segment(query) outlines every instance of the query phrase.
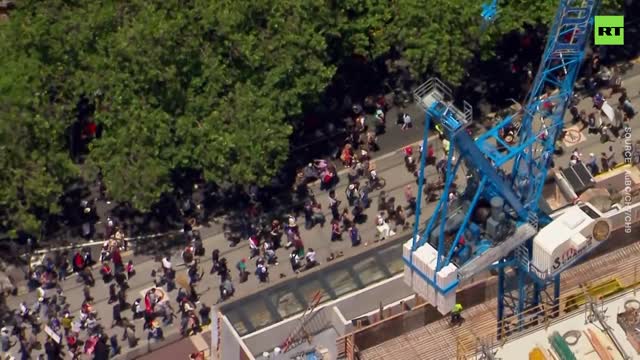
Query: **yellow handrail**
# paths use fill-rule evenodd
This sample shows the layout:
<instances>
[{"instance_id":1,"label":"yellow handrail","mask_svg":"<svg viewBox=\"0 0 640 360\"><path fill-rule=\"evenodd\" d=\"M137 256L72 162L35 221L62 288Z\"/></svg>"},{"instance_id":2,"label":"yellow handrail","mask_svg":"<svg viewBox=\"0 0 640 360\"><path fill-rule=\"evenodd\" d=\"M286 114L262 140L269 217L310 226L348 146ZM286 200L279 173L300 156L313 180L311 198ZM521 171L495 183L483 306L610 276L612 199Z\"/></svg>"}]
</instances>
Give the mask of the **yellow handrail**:
<instances>
[{"instance_id":1,"label":"yellow handrail","mask_svg":"<svg viewBox=\"0 0 640 360\"><path fill-rule=\"evenodd\" d=\"M575 297L576 293L582 291L583 286L574 288L565 295L560 297L556 306L552 306L541 304L528 309L521 314L508 317L504 319L497 324L493 321L476 322L471 325L475 333L486 334L490 337L497 338L500 340L498 344L502 346L513 337L518 335L523 330L535 328L542 326L548 327L551 323L552 319L559 319L573 314L580 309L571 306L567 306ZM479 344L479 340L468 333L464 338L458 339L458 347L459 351L472 349L476 349ZM596 288L600 285L615 281L621 284L626 284L618 278L610 279L601 280L588 288ZM629 290L637 288L640 284L635 281L629 281L627 286L622 285L624 290ZM613 292L605 295L601 298L605 298L620 292Z\"/></svg>"}]
</instances>

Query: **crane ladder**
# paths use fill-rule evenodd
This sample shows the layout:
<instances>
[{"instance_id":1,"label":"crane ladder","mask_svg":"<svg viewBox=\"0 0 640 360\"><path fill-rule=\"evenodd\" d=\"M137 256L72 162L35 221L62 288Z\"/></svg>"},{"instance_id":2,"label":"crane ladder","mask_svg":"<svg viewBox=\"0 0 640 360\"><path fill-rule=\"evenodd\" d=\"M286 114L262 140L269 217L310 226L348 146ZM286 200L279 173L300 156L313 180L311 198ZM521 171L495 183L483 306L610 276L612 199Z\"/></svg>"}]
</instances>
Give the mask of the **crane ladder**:
<instances>
[{"instance_id":1,"label":"crane ladder","mask_svg":"<svg viewBox=\"0 0 640 360\"><path fill-rule=\"evenodd\" d=\"M289 335L283 343L281 347L283 354L301 343L306 340L306 341L310 342L310 336L305 329L305 325L312 317L316 308L319 304L322 298L322 292L317 290L314 294L310 302L308 307L299 319L298 325L294 329Z\"/></svg>"}]
</instances>

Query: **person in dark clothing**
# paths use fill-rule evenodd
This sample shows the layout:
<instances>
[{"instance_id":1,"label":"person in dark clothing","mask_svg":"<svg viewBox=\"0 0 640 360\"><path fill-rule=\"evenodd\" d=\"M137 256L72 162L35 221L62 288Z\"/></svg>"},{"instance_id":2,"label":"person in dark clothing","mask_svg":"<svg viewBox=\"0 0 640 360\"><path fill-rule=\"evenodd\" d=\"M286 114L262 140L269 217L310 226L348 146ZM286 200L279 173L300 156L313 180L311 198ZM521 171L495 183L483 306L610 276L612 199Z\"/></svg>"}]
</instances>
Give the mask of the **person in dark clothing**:
<instances>
[{"instance_id":1,"label":"person in dark clothing","mask_svg":"<svg viewBox=\"0 0 640 360\"><path fill-rule=\"evenodd\" d=\"M112 335L109 340L110 341L111 355L114 356L120 354L121 350L121 349L118 342L117 335Z\"/></svg>"},{"instance_id":2,"label":"person in dark clothing","mask_svg":"<svg viewBox=\"0 0 640 360\"><path fill-rule=\"evenodd\" d=\"M199 296L195 288L194 284L190 284L189 295L188 299L193 303L197 303L199 300Z\"/></svg>"},{"instance_id":3,"label":"person in dark clothing","mask_svg":"<svg viewBox=\"0 0 640 360\"><path fill-rule=\"evenodd\" d=\"M116 284L111 283L109 287L109 297L108 304L114 303L114 302L118 301L118 295L116 289Z\"/></svg>"},{"instance_id":4,"label":"person in dark clothing","mask_svg":"<svg viewBox=\"0 0 640 360\"><path fill-rule=\"evenodd\" d=\"M96 360L108 360L109 358L109 347L108 347L106 342L107 342L106 336L105 336L100 339L97 342L94 349L94 355L93 359Z\"/></svg>"},{"instance_id":5,"label":"person in dark clothing","mask_svg":"<svg viewBox=\"0 0 640 360\"><path fill-rule=\"evenodd\" d=\"M609 158L608 158L606 153L602 152L601 155L600 162L601 160L601 170L602 172L606 172L610 170L609 163Z\"/></svg>"},{"instance_id":6,"label":"person in dark clothing","mask_svg":"<svg viewBox=\"0 0 640 360\"><path fill-rule=\"evenodd\" d=\"M117 272L114 276L116 283L122 288L128 288L129 286L127 283L127 275L124 274L126 273L121 272Z\"/></svg>"},{"instance_id":7,"label":"person in dark clothing","mask_svg":"<svg viewBox=\"0 0 640 360\"><path fill-rule=\"evenodd\" d=\"M204 325L208 325L211 321L210 317L211 307L206 306L203 302L200 309L199 314L201 319L201 323Z\"/></svg>"},{"instance_id":8,"label":"person in dark clothing","mask_svg":"<svg viewBox=\"0 0 640 360\"><path fill-rule=\"evenodd\" d=\"M210 274L212 274L218 271L219 258L220 252L218 249L214 249L212 252L211 256L212 262L212 267L210 271Z\"/></svg>"},{"instance_id":9,"label":"person in dark clothing","mask_svg":"<svg viewBox=\"0 0 640 360\"><path fill-rule=\"evenodd\" d=\"M84 299L85 302L89 302L93 301L93 298L90 293L90 288L89 286L85 286L83 289L83 293Z\"/></svg>"},{"instance_id":10,"label":"person in dark clothing","mask_svg":"<svg viewBox=\"0 0 640 360\"><path fill-rule=\"evenodd\" d=\"M218 270L217 270L222 282L223 281L228 277L230 278L230 276L226 258L221 258L219 262Z\"/></svg>"},{"instance_id":11,"label":"person in dark clothing","mask_svg":"<svg viewBox=\"0 0 640 360\"><path fill-rule=\"evenodd\" d=\"M113 321L111 327L111 328L122 325L123 320L122 317L121 312L122 308L121 308L120 304L115 304L112 309L112 315Z\"/></svg>"},{"instance_id":12,"label":"person in dark clothing","mask_svg":"<svg viewBox=\"0 0 640 360\"><path fill-rule=\"evenodd\" d=\"M175 279L175 270L171 269L166 271L165 277L167 292L169 292L176 288Z\"/></svg>"},{"instance_id":13,"label":"person in dark clothing","mask_svg":"<svg viewBox=\"0 0 640 360\"><path fill-rule=\"evenodd\" d=\"M45 344L45 351L48 360L60 360L64 358L61 355L61 350L59 344L55 343L52 339L48 339Z\"/></svg>"},{"instance_id":14,"label":"person in dark clothing","mask_svg":"<svg viewBox=\"0 0 640 360\"><path fill-rule=\"evenodd\" d=\"M341 202L342 201L340 201L336 199L336 195L334 190L331 190L329 194L329 207L331 211L333 219L340 219L339 206Z\"/></svg>"},{"instance_id":15,"label":"person in dark clothing","mask_svg":"<svg viewBox=\"0 0 640 360\"><path fill-rule=\"evenodd\" d=\"M350 238L351 240L352 246L358 246L361 242L361 237L357 228L355 224L348 229Z\"/></svg>"},{"instance_id":16,"label":"person in dark clothing","mask_svg":"<svg viewBox=\"0 0 640 360\"><path fill-rule=\"evenodd\" d=\"M198 271L197 260L194 265L190 266L188 270L188 275L190 283L195 284L201 280L204 275L204 271L199 274L198 275Z\"/></svg>"}]
</instances>

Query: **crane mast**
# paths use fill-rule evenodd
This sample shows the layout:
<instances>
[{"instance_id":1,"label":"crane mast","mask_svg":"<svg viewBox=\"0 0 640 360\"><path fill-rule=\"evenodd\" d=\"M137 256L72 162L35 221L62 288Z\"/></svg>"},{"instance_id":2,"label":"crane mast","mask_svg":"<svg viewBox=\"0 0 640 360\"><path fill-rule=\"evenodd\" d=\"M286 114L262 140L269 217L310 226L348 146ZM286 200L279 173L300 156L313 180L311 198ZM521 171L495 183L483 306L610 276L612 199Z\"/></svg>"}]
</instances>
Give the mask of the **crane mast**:
<instances>
[{"instance_id":1,"label":"crane mast","mask_svg":"<svg viewBox=\"0 0 640 360\"><path fill-rule=\"evenodd\" d=\"M417 196L413 237L404 247L405 281L442 313L448 313L455 303L455 290L461 282L490 268L498 270L498 321L515 315L521 316L527 308L544 303L557 307L560 288L559 273L541 275L531 264L532 240L539 230L551 222L542 194L558 138L562 134L565 112L572 96L574 84L583 61L599 0L561 0L550 30L539 68L521 111L507 117L475 139L467 129L473 119L471 106L463 101L460 107L453 103L451 90L436 78L430 79L414 91L415 100L426 110L423 149L428 148L428 132L432 123L438 124L451 145L441 185L443 189L432 215L426 222L420 219L424 200L422 195ZM423 194L424 188L431 189L437 186L425 178L426 150L421 155L417 194ZM493 21L497 13L496 0L483 7L482 16L485 22Z\"/></svg>"}]
</instances>

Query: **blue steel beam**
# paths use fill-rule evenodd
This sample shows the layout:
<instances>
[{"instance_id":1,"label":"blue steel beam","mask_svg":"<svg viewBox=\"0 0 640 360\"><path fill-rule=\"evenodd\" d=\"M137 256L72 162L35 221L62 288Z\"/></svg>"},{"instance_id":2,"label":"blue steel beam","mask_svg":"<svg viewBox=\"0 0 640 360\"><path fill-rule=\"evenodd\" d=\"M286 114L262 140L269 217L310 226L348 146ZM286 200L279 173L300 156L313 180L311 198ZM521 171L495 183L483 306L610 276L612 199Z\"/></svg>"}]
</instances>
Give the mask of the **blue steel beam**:
<instances>
[{"instance_id":1,"label":"blue steel beam","mask_svg":"<svg viewBox=\"0 0 640 360\"><path fill-rule=\"evenodd\" d=\"M546 176L550 158L555 146L555 142L563 127L563 118L579 68L584 57L584 48L589 35L588 29L593 17L596 2L592 0L578 2L563 0L556 16L556 20L552 28L544 55L526 104L523 109L518 145L505 147L505 152L499 153L497 145L503 145L500 134L502 130L512 122L513 117L508 117L477 139L478 147L493 161L495 166L500 167L512 161L513 165L511 170L513 186L517 188L516 179L527 179L529 192L518 191L523 204L529 210L539 213L538 202ZM551 86L559 89L558 94L544 98ZM545 113L546 103L551 103L554 107L550 113Z\"/></svg>"},{"instance_id":2,"label":"blue steel beam","mask_svg":"<svg viewBox=\"0 0 640 360\"><path fill-rule=\"evenodd\" d=\"M456 247L459 243L459 241L464 232L467 227L469 221L473 212L472 211L475 207L483 191L487 181L487 177L483 177L478 186L478 188L471 202L470 206L460 227L457 232L450 248L448 254L444 263L449 264L454 253Z\"/></svg>"},{"instance_id":3,"label":"blue steel beam","mask_svg":"<svg viewBox=\"0 0 640 360\"><path fill-rule=\"evenodd\" d=\"M437 259L436 272L441 270L440 269L447 264L442 264L443 256L445 253L445 245L446 241L445 234L445 226L447 222L448 208L449 206L448 195L458 170L461 163L460 157L452 168L454 150L450 151L449 150L446 174L447 174L444 190L443 190L441 199L444 203L444 207L442 211L442 215L439 226L438 247L438 255ZM426 238L428 239L431 233L426 233Z\"/></svg>"},{"instance_id":4,"label":"blue steel beam","mask_svg":"<svg viewBox=\"0 0 640 360\"><path fill-rule=\"evenodd\" d=\"M415 219L413 231L412 246L412 250L410 256L410 263L413 264L413 253L418 247L417 245L419 233L420 220L423 198L422 194L423 194L424 179L426 164L426 150L428 147L428 137L431 121L428 111L425 116L425 125L423 135L422 150L420 160L420 168L418 182L418 186L416 198L416 204L414 214Z\"/></svg>"},{"instance_id":5,"label":"blue steel beam","mask_svg":"<svg viewBox=\"0 0 640 360\"><path fill-rule=\"evenodd\" d=\"M558 32L569 18L566 17L566 7L571 1L563 1L565 7L561 7L559 11L559 20L554 27L555 32L550 33L547 49L543 58L537 77L539 81L534 86L523 114L522 127L520 142L527 145L514 158L512 173L527 177L532 182L530 187L531 191L521 194L523 203L530 209L539 213L538 202L541 195L548 170L550 158L555 148L555 142L564 126L564 115L572 94L575 81L584 56L584 46L590 35L588 31L574 31L570 40L578 55L579 60L564 63L561 79L558 79L558 70L553 70L558 60L557 51L559 44L565 43L565 35ZM584 24L583 29L588 29L594 14L596 2L592 0L586 0L582 3L586 6L580 10ZM549 80L554 83L561 82L559 93L545 100L540 99L547 91ZM550 114L545 112L543 105L547 101L552 101L553 109ZM538 132L534 132L534 121L540 121L544 118L544 124ZM543 156L537 157L537 151L542 151ZM523 174L522 169L526 169Z\"/></svg>"},{"instance_id":6,"label":"blue steel beam","mask_svg":"<svg viewBox=\"0 0 640 360\"><path fill-rule=\"evenodd\" d=\"M551 28L540 66L521 111L521 122L515 146L506 143L499 134L515 120L513 116L507 117L474 141L465 131L464 124L446 104L438 101L427 110L423 147L421 158L412 251L429 241L438 223L438 270L450 263L456 246L467 227L472 212L479 199L488 200L497 195L501 196L515 212L516 222L527 222L532 214L532 223L545 224L551 219L540 210L538 204L557 139L563 127L563 119L584 54L598 0L562 0ZM428 130L432 119L443 125L452 150L448 158L445 189L427 226L423 235L419 237L419 228L425 172ZM551 279L539 279L514 256L501 260L498 266L500 270L498 316L500 320L505 316L505 306L512 306L512 314L521 314L526 307L540 302L541 295ZM456 229L455 237L450 248L446 249L444 233L446 222L449 217L448 192L462 161L474 173L473 186L467 186L466 199L471 198L471 204L460 227ZM519 287L511 305L506 304L504 300L506 294L504 270L506 266L518 268L517 282ZM431 279L414 266L412 255L407 258L403 257L403 261L416 273L441 294L456 288L457 281L443 289L438 286L435 277ZM486 20L495 17L495 10L484 7L483 14ZM555 300L559 294L559 284L557 275L553 280ZM454 164L452 160L454 151L459 158ZM511 163L510 172L502 168ZM511 173L509 178L502 176L506 172Z\"/></svg>"}]
</instances>

